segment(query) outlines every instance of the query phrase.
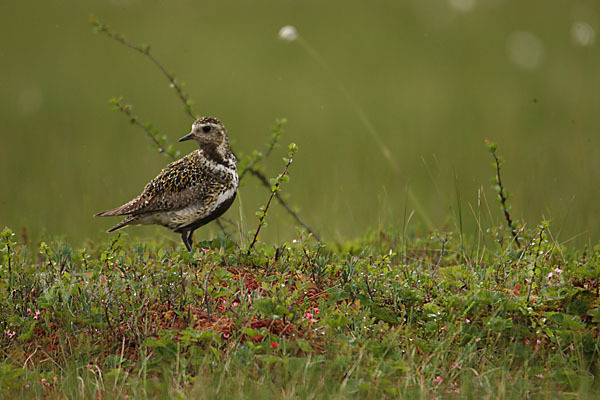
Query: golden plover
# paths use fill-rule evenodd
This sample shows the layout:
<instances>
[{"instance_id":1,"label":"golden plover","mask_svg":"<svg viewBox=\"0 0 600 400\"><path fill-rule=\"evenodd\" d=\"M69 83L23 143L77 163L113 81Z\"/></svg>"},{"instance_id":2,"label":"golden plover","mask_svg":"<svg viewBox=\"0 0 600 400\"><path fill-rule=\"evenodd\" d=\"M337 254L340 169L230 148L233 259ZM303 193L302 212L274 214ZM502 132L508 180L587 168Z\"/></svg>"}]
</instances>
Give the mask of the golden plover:
<instances>
[{"instance_id":1,"label":"golden plover","mask_svg":"<svg viewBox=\"0 0 600 400\"><path fill-rule=\"evenodd\" d=\"M202 117L194 122L190 133L183 137L178 141L194 140L199 144L199 148L186 156L170 164L160 172L158 176L148 183L141 194L122 206L96 214L96 216L127 216L124 220L106 231L111 232L132 224L144 225L155 224L165 226L180 234L188 252L192 247L192 237L194 230L221 216L231 205L235 198L239 181L236 165L236 159L230 149L226 129L220 121L213 117Z\"/></svg>"}]
</instances>

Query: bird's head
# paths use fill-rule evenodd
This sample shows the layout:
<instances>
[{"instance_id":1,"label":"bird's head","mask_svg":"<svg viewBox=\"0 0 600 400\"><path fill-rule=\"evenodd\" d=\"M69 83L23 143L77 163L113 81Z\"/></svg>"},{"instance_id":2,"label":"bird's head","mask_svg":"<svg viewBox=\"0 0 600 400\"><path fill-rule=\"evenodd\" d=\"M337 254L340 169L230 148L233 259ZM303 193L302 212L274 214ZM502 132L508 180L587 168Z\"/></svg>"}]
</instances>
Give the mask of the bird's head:
<instances>
[{"instance_id":1,"label":"bird's head","mask_svg":"<svg viewBox=\"0 0 600 400\"><path fill-rule=\"evenodd\" d=\"M203 117L198 119L193 123L191 132L179 139L179 142L190 140L195 140L202 147L207 144L211 144L220 147L224 145L228 147L228 139L226 130L223 124L215 117Z\"/></svg>"}]
</instances>

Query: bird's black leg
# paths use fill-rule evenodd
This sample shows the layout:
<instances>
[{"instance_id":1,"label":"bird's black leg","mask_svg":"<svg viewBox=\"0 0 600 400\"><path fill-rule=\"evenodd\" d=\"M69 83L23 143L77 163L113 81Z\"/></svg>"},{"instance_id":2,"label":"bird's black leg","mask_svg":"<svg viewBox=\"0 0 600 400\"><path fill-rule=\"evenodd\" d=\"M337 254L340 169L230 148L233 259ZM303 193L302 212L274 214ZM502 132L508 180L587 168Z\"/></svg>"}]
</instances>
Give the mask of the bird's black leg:
<instances>
[{"instance_id":1,"label":"bird's black leg","mask_svg":"<svg viewBox=\"0 0 600 400\"><path fill-rule=\"evenodd\" d=\"M189 231L188 237L187 239L190 247L190 251L193 244L193 234L194 230L193 229Z\"/></svg>"},{"instance_id":2,"label":"bird's black leg","mask_svg":"<svg viewBox=\"0 0 600 400\"><path fill-rule=\"evenodd\" d=\"M181 235L182 240L187 249L187 250L191 252L191 243L188 243L189 237L188 239L187 233L189 232L183 231Z\"/></svg>"}]
</instances>

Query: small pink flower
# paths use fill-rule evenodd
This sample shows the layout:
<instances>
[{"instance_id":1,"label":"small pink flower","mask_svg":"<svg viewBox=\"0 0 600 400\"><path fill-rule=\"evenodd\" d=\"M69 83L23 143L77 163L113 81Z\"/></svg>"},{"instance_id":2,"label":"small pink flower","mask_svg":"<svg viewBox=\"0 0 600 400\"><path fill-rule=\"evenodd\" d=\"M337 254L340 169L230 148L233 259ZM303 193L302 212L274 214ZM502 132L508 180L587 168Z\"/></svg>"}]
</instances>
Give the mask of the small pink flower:
<instances>
[{"instance_id":1,"label":"small pink flower","mask_svg":"<svg viewBox=\"0 0 600 400\"><path fill-rule=\"evenodd\" d=\"M202 252L207 253L211 251L211 249L209 248L201 248L201 250Z\"/></svg>"},{"instance_id":2,"label":"small pink flower","mask_svg":"<svg viewBox=\"0 0 600 400\"><path fill-rule=\"evenodd\" d=\"M6 329L5 334L10 338L15 337L16 333L15 331L7 330Z\"/></svg>"},{"instance_id":3,"label":"small pink flower","mask_svg":"<svg viewBox=\"0 0 600 400\"><path fill-rule=\"evenodd\" d=\"M223 338L228 339L229 339L230 335L229 333L223 333Z\"/></svg>"},{"instance_id":4,"label":"small pink flower","mask_svg":"<svg viewBox=\"0 0 600 400\"><path fill-rule=\"evenodd\" d=\"M29 388L30 386L30 384L29 383L25 383L24 386L25 388Z\"/></svg>"},{"instance_id":5,"label":"small pink flower","mask_svg":"<svg viewBox=\"0 0 600 400\"><path fill-rule=\"evenodd\" d=\"M544 377L544 375L542 374L536 374L535 376L540 379L543 379Z\"/></svg>"},{"instance_id":6,"label":"small pink flower","mask_svg":"<svg viewBox=\"0 0 600 400\"><path fill-rule=\"evenodd\" d=\"M277 349L278 347L278 343L274 342L271 342L270 345L272 349Z\"/></svg>"},{"instance_id":7,"label":"small pink flower","mask_svg":"<svg viewBox=\"0 0 600 400\"><path fill-rule=\"evenodd\" d=\"M310 319L314 317L314 314L307 312L305 314L305 318L308 319Z\"/></svg>"},{"instance_id":8,"label":"small pink flower","mask_svg":"<svg viewBox=\"0 0 600 400\"><path fill-rule=\"evenodd\" d=\"M29 308L27 308L27 314L31 314L32 310Z\"/></svg>"},{"instance_id":9,"label":"small pink flower","mask_svg":"<svg viewBox=\"0 0 600 400\"><path fill-rule=\"evenodd\" d=\"M526 346L527 345L531 344L530 343L530 342L527 338L525 341Z\"/></svg>"},{"instance_id":10,"label":"small pink flower","mask_svg":"<svg viewBox=\"0 0 600 400\"><path fill-rule=\"evenodd\" d=\"M471 321L471 320L467 318L465 318L465 321L468 325Z\"/></svg>"},{"instance_id":11,"label":"small pink flower","mask_svg":"<svg viewBox=\"0 0 600 400\"><path fill-rule=\"evenodd\" d=\"M571 343L568 348L569 348L570 351L574 351L574 347L573 343Z\"/></svg>"},{"instance_id":12,"label":"small pink flower","mask_svg":"<svg viewBox=\"0 0 600 400\"><path fill-rule=\"evenodd\" d=\"M41 314L41 313L38 309L37 311L36 309L35 314L33 318L35 320L37 320Z\"/></svg>"},{"instance_id":13,"label":"small pink flower","mask_svg":"<svg viewBox=\"0 0 600 400\"><path fill-rule=\"evenodd\" d=\"M54 382L57 382L58 380L58 379L56 376L53 378Z\"/></svg>"},{"instance_id":14,"label":"small pink flower","mask_svg":"<svg viewBox=\"0 0 600 400\"><path fill-rule=\"evenodd\" d=\"M311 323L315 323L318 321L316 319L312 318L310 320Z\"/></svg>"},{"instance_id":15,"label":"small pink flower","mask_svg":"<svg viewBox=\"0 0 600 400\"><path fill-rule=\"evenodd\" d=\"M234 301L232 304L233 307L237 307L239 304L239 303Z\"/></svg>"},{"instance_id":16,"label":"small pink flower","mask_svg":"<svg viewBox=\"0 0 600 400\"><path fill-rule=\"evenodd\" d=\"M477 343L481 341L481 338L476 338L475 341Z\"/></svg>"},{"instance_id":17,"label":"small pink flower","mask_svg":"<svg viewBox=\"0 0 600 400\"><path fill-rule=\"evenodd\" d=\"M45 385L47 382L46 378L42 378L41 381L41 383Z\"/></svg>"},{"instance_id":18,"label":"small pink flower","mask_svg":"<svg viewBox=\"0 0 600 400\"><path fill-rule=\"evenodd\" d=\"M557 267L554 271L556 275L560 276L562 274L563 270Z\"/></svg>"},{"instance_id":19,"label":"small pink flower","mask_svg":"<svg viewBox=\"0 0 600 400\"><path fill-rule=\"evenodd\" d=\"M314 313L316 314L320 314L320 312L319 308L315 307L314 309Z\"/></svg>"},{"instance_id":20,"label":"small pink flower","mask_svg":"<svg viewBox=\"0 0 600 400\"><path fill-rule=\"evenodd\" d=\"M553 273L551 271L547 276L547 277L550 281L553 277Z\"/></svg>"},{"instance_id":21,"label":"small pink flower","mask_svg":"<svg viewBox=\"0 0 600 400\"><path fill-rule=\"evenodd\" d=\"M441 384L443 382L443 378L440 376L438 376L434 379L434 383L437 384Z\"/></svg>"}]
</instances>

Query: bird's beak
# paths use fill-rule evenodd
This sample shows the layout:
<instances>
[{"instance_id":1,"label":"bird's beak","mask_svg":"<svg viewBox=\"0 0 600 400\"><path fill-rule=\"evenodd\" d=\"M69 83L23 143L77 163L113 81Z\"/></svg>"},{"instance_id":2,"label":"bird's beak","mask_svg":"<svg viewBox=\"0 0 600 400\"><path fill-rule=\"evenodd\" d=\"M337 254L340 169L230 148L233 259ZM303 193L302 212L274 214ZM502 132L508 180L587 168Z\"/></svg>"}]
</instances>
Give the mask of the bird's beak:
<instances>
[{"instance_id":1,"label":"bird's beak","mask_svg":"<svg viewBox=\"0 0 600 400\"><path fill-rule=\"evenodd\" d=\"M178 140L178 142L181 142L186 141L194 138L194 132L191 132L189 133Z\"/></svg>"}]
</instances>

